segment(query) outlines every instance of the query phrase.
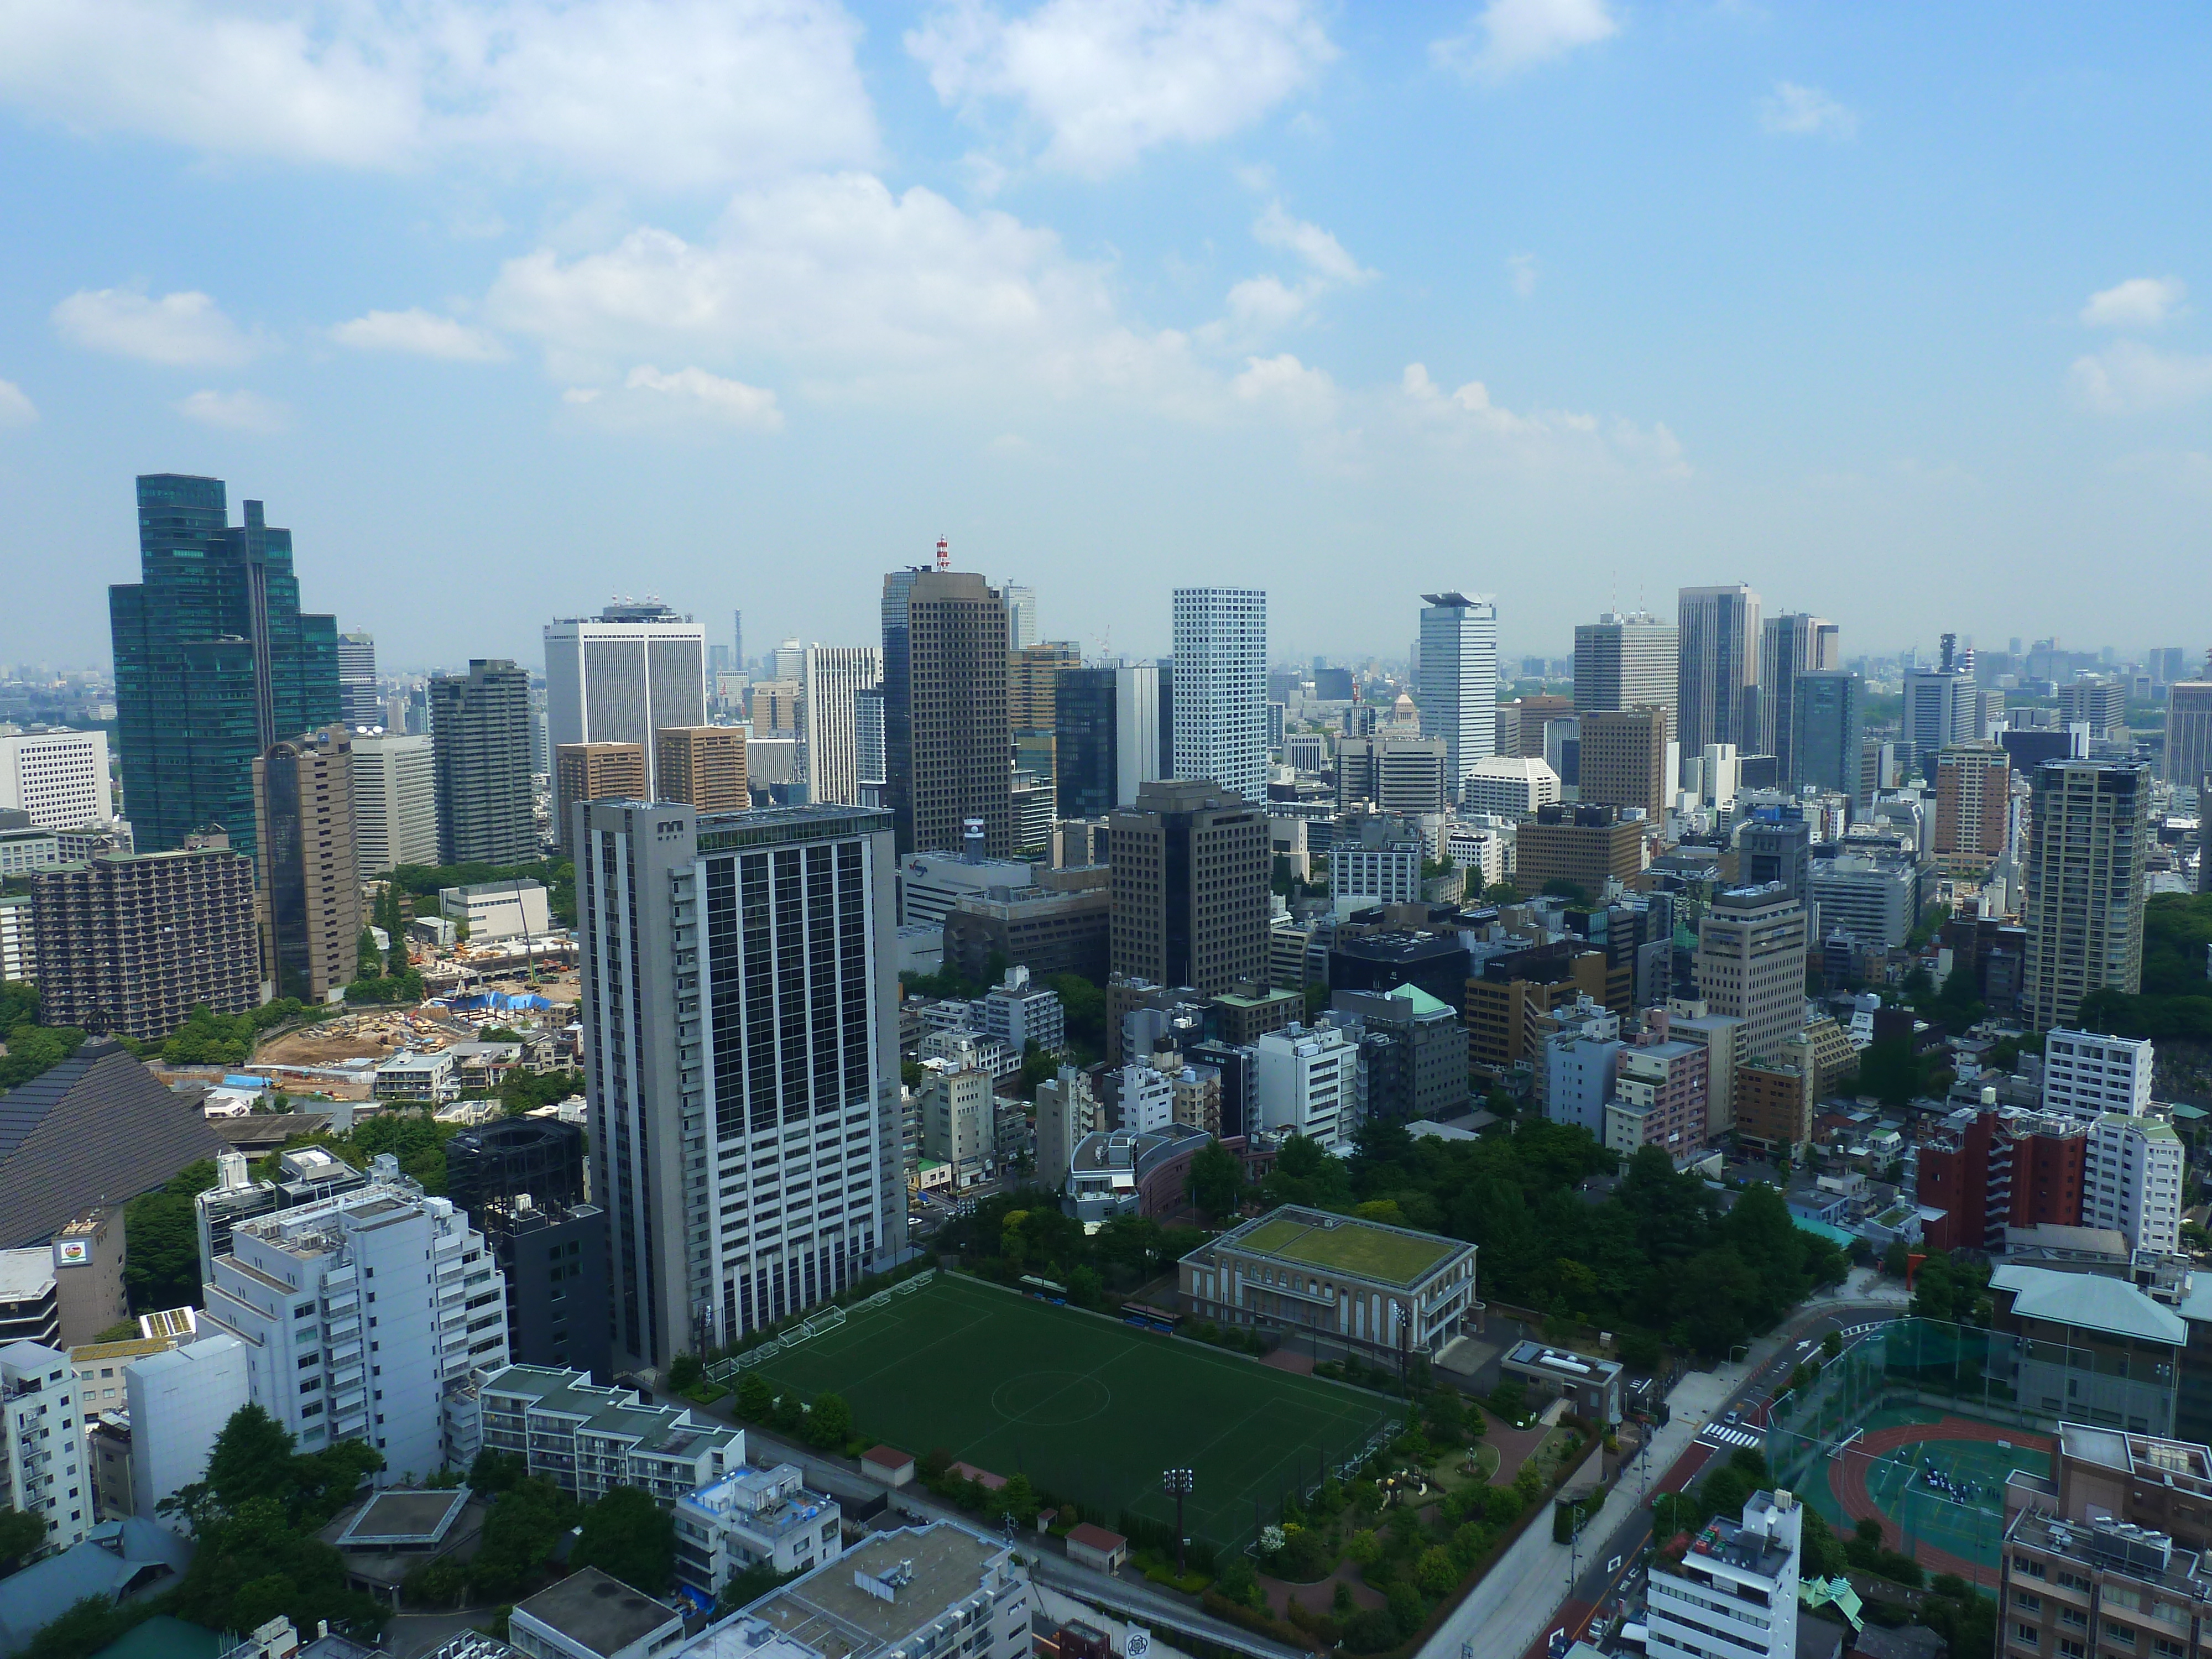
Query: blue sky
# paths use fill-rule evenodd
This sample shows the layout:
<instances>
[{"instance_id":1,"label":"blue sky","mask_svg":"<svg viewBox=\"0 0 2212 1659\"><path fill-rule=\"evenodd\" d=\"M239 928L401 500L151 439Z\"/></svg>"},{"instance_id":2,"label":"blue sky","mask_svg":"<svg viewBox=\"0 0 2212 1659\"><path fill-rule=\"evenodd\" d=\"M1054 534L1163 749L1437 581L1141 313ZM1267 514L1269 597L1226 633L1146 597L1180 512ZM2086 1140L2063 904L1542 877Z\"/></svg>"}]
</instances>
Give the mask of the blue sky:
<instances>
[{"instance_id":1,"label":"blue sky","mask_svg":"<svg viewBox=\"0 0 2212 1659\"><path fill-rule=\"evenodd\" d=\"M957 564L1036 585L1044 633L1122 653L1165 649L1171 586L1214 580L1267 586L1279 653L1404 654L1424 588L1495 592L1508 651L1564 652L1574 621L1694 582L1750 580L1768 604L1838 619L1849 653L1967 635L2201 648L2212 633L2212 387L2203 9L1666 3L1660 0L1508 0L1433 8L1252 0L1048 0L1042 6L390 1L299 8L186 0L0 0L0 538L12 571L0 661L105 661L105 585L136 571L130 477L157 469L216 473L294 530L307 602L376 633L387 665L538 653L542 620L647 591L713 617L742 605L753 651L781 635L869 640L880 573L951 537Z\"/></svg>"}]
</instances>

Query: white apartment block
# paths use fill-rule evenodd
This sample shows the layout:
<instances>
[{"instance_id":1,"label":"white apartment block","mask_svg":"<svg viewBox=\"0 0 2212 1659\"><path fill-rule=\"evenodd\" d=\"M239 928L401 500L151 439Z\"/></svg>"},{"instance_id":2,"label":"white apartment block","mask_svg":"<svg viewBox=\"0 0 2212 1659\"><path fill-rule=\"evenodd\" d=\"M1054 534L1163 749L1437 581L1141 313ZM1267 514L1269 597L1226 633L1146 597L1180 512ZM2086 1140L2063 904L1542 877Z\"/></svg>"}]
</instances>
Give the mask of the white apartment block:
<instances>
[{"instance_id":1,"label":"white apartment block","mask_svg":"<svg viewBox=\"0 0 2212 1659\"><path fill-rule=\"evenodd\" d=\"M2185 1151L2171 1126L2159 1118L2113 1113L2095 1119L2090 1128L2084 1183L2084 1225L2122 1232L2130 1248L2170 1254L2179 1251Z\"/></svg>"},{"instance_id":2,"label":"white apartment block","mask_svg":"<svg viewBox=\"0 0 2212 1659\"><path fill-rule=\"evenodd\" d=\"M1476 763L1464 776L1462 803L1467 811L1513 818L1533 816L1540 805L1559 803L1561 786L1558 774L1541 758L1492 757Z\"/></svg>"},{"instance_id":3,"label":"white apartment block","mask_svg":"<svg viewBox=\"0 0 2212 1659\"><path fill-rule=\"evenodd\" d=\"M1331 1152L1348 1152L1361 1117L1359 1046L1344 1030L1332 1024L1307 1027L1294 1024L1284 1030L1262 1035L1255 1046L1255 1100L1259 1127L1293 1133L1315 1140Z\"/></svg>"},{"instance_id":4,"label":"white apartment block","mask_svg":"<svg viewBox=\"0 0 2212 1659\"><path fill-rule=\"evenodd\" d=\"M1175 1121L1174 1079L1146 1060L1134 1060L1122 1066L1118 1079L1117 1115L1116 1126L1120 1130L1154 1133L1168 1127Z\"/></svg>"},{"instance_id":5,"label":"white apartment block","mask_svg":"<svg viewBox=\"0 0 2212 1659\"><path fill-rule=\"evenodd\" d=\"M33 900L28 893L12 896L0 896L0 981L23 981L35 978L35 933L33 921Z\"/></svg>"},{"instance_id":6,"label":"white apartment block","mask_svg":"<svg viewBox=\"0 0 2212 1659\"><path fill-rule=\"evenodd\" d=\"M203 1479L214 1443L232 1414L251 1398L251 1357L246 1346L230 1335L214 1332L190 1344L148 1356L123 1367L123 1378L131 1431L132 1509L137 1516L171 1525L169 1518L157 1515L157 1505L186 1485Z\"/></svg>"},{"instance_id":7,"label":"white apartment block","mask_svg":"<svg viewBox=\"0 0 2212 1659\"><path fill-rule=\"evenodd\" d=\"M1711 1659L1723 1653L1735 1659L1795 1659L1802 1521L1802 1509L1791 1492L1760 1491L1746 1502L1740 1522L1717 1516L1699 1532L1679 1564L1657 1560L1649 1575L1647 1655L1652 1659Z\"/></svg>"},{"instance_id":8,"label":"white apartment block","mask_svg":"<svg viewBox=\"0 0 2212 1659\"><path fill-rule=\"evenodd\" d=\"M2043 1090L2044 1111L2090 1122L2106 1114L2141 1116L2150 1109L2155 1054L2152 1040L2114 1037L2059 1028L2046 1034Z\"/></svg>"},{"instance_id":9,"label":"white apartment block","mask_svg":"<svg viewBox=\"0 0 2212 1659\"><path fill-rule=\"evenodd\" d=\"M464 1395L472 1370L501 1368L507 1363L505 1280L482 1236L447 1199L426 1197L389 1154L377 1155L366 1187L234 1224L228 1254L216 1256L204 1290L206 1322L246 1343L251 1355L249 1395L311 1451L344 1439L366 1439L385 1455L381 1484L422 1480L460 1458L447 1422L449 1400Z\"/></svg>"},{"instance_id":10,"label":"white apartment block","mask_svg":"<svg viewBox=\"0 0 2212 1659\"><path fill-rule=\"evenodd\" d=\"M433 740L430 736L356 734L352 738L352 781L356 855L362 877L380 875L399 865L436 866L438 862L438 826Z\"/></svg>"},{"instance_id":11,"label":"white apartment block","mask_svg":"<svg viewBox=\"0 0 2212 1659\"><path fill-rule=\"evenodd\" d=\"M1395 838L1381 845L1367 845L1354 840L1339 840L1330 851L1328 872L1331 896L1338 912L1370 904L1411 903L1419 902L1425 843L1419 837Z\"/></svg>"},{"instance_id":12,"label":"white apartment block","mask_svg":"<svg viewBox=\"0 0 2212 1659\"><path fill-rule=\"evenodd\" d=\"M735 1449L736 1466L714 1481L675 1500L676 1571L679 1581L712 1598L732 1577L757 1565L785 1575L803 1572L836 1559L841 1553L841 1506L833 1497L805 1488L800 1467L788 1462L763 1467L747 1464L742 1431Z\"/></svg>"},{"instance_id":13,"label":"white apartment block","mask_svg":"<svg viewBox=\"0 0 2212 1659\"><path fill-rule=\"evenodd\" d=\"M884 677L880 647L808 646L801 664L802 690L799 726L799 750L810 802L860 805L862 785L882 782L863 762L859 726L860 696L880 687Z\"/></svg>"},{"instance_id":14,"label":"white apartment block","mask_svg":"<svg viewBox=\"0 0 2212 1659\"><path fill-rule=\"evenodd\" d=\"M0 1428L4 1428L4 1444L0 1444L0 1506L39 1517L48 1528L44 1551L64 1550L82 1541L93 1526L94 1511L71 1370L66 1353L38 1343L21 1340L0 1348Z\"/></svg>"},{"instance_id":15,"label":"white apartment block","mask_svg":"<svg viewBox=\"0 0 2212 1659\"><path fill-rule=\"evenodd\" d=\"M1174 775L1180 780L1207 780L1249 801L1265 802L1267 770L1267 596L1264 591L1221 588L1177 588L1173 592L1172 744Z\"/></svg>"},{"instance_id":16,"label":"white apartment block","mask_svg":"<svg viewBox=\"0 0 2212 1659\"><path fill-rule=\"evenodd\" d=\"M982 1000L983 1035L1006 1042L1017 1057L1024 1054L1028 1042L1035 1042L1045 1052L1057 1052L1065 1047L1065 1012L1056 991L1031 981L1028 967L1018 964L1007 970L1004 983L991 989Z\"/></svg>"},{"instance_id":17,"label":"white apartment block","mask_svg":"<svg viewBox=\"0 0 2212 1659\"><path fill-rule=\"evenodd\" d=\"M550 1480L583 1503L594 1502L616 1486L641 1486L665 1506L744 1466L744 1432L678 1407L645 1405L633 1389L594 1385L586 1372L531 1365L504 1365L483 1379L472 1401L482 1448L524 1456L529 1474Z\"/></svg>"},{"instance_id":18,"label":"white apartment block","mask_svg":"<svg viewBox=\"0 0 2212 1659\"><path fill-rule=\"evenodd\" d=\"M690 1659L1026 1659L1033 1649L1029 1571L1009 1542L952 1522L940 1522L869 1536L843 1553L699 1633L681 1652Z\"/></svg>"},{"instance_id":19,"label":"white apartment block","mask_svg":"<svg viewBox=\"0 0 2212 1659\"><path fill-rule=\"evenodd\" d=\"M110 820L114 817L106 731L53 730L0 736L0 808L25 811L32 827L59 830Z\"/></svg>"}]
</instances>

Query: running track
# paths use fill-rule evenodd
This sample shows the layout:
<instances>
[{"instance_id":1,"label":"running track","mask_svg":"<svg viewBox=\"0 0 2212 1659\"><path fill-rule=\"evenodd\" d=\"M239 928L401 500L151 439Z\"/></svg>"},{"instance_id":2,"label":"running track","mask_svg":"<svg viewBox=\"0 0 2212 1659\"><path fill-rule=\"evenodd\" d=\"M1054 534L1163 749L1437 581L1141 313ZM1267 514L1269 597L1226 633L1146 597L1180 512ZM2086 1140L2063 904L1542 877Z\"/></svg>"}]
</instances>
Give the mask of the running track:
<instances>
[{"instance_id":1,"label":"running track","mask_svg":"<svg viewBox=\"0 0 2212 1659\"><path fill-rule=\"evenodd\" d=\"M1898 1524L1875 1503L1867 1487L1867 1470L1873 1460L1905 1444L1925 1441L2008 1442L2053 1456L2056 1445L2047 1436L1948 1416L1935 1424L1907 1424L1867 1431L1829 1469L1831 1488L1844 1511L1852 1522L1872 1517L1892 1529ZM1977 1584L1996 1585L1997 1569L1979 1567L1923 1540L1916 1540L1915 1557L1931 1576L1949 1571Z\"/></svg>"}]
</instances>

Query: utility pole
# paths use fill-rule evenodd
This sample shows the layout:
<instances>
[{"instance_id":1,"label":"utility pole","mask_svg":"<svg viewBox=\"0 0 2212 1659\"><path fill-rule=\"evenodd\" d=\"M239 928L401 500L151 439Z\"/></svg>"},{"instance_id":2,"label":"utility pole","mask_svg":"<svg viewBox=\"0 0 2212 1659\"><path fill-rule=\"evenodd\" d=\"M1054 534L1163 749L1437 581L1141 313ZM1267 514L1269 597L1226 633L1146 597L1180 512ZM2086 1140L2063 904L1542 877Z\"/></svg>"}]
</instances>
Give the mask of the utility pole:
<instances>
[{"instance_id":1,"label":"utility pole","mask_svg":"<svg viewBox=\"0 0 2212 1659\"><path fill-rule=\"evenodd\" d=\"M1187 1572L1184 1513L1185 1500L1194 1485L1194 1471L1190 1468L1176 1468L1163 1471L1163 1490L1175 1498L1178 1577Z\"/></svg>"}]
</instances>

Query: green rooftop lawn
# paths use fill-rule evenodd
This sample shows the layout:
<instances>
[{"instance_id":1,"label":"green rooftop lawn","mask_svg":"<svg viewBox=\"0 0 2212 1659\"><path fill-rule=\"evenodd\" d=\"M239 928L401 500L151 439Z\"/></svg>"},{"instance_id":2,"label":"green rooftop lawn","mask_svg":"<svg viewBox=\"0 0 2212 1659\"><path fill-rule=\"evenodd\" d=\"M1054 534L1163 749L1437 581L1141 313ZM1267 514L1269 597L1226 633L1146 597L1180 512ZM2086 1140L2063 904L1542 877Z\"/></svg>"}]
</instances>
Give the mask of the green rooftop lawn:
<instances>
[{"instance_id":1,"label":"green rooftop lawn","mask_svg":"<svg viewBox=\"0 0 2212 1659\"><path fill-rule=\"evenodd\" d=\"M1410 1285L1457 1248L1452 1242L1408 1235L1346 1218L1330 1230L1286 1215L1265 1223L1237 1242L1245 1249L1394 1285Z\"/></svg>"}]
</instances>

